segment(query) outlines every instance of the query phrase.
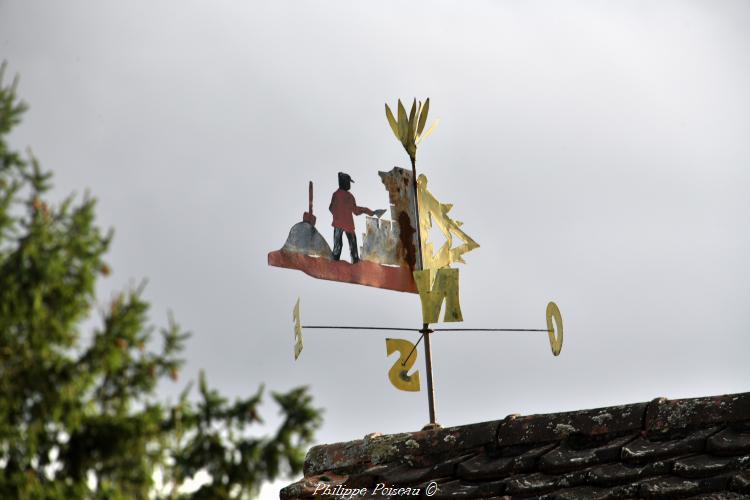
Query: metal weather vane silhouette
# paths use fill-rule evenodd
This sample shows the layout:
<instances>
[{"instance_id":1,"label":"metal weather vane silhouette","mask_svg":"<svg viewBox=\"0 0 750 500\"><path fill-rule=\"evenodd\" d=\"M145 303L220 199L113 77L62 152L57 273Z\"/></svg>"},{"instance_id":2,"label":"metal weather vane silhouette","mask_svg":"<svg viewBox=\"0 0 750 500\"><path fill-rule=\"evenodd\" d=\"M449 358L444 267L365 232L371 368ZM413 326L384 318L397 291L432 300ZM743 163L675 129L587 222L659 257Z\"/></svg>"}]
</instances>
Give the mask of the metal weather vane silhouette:
<instances>
[{"instance_id":1,"label":"metal weather vane silhouette","mask_svg":"<svg viewBox=\"0 0 750 500\"><path fill-rule=\"evenodd\" d=\"M437 121L425 132L430 103L429 97L424 104L414 99L409 114L399 99L396 117L386 103L385 114L391 129L410 157L411 170L395 167L388 172L378 172L389 193L391 221L380 219L385 212L358 206L350 190L352 179L348 174L339 171L339 189L333 194L330 209L333 215L334 243L333 251L315 227L316 218L313 214L313 183L309 182L309 211L303 214L303 221L293 226L283 248L268 254L269 265L300 270L316 278L359 284L397 291L419 294L423 321L420 328L377 326L301 325L299 298L293 309L294 333L294 357L298 358L303 349L303 329L320 329L346 331L392 331L415 332L422 334L415 344L403 339L386 338L387 356L399 352L399 358L389 369L388 378L398 390L419 391L421 387L419 370L409 373L416 361L416 348L423 340L430 425L437 426L432 368L431 335L440 332L547 332L553 355L560 355L563 339L563 326L559 307L552 301L546 307L546 328L433 328L429 326L440 322L440 313L443 309L443 322L463 322L459 297L459 269L450 266L456 263L465 263L463 255L479 247L478 243L461 229L463 224L449 216L452 205L441 203L427 188L427 177L423 174L417 176L416 165L417 146L436 129ZM367 214L361 257L354 228L353 215ZM436 251L429 237L432 227L439 229L445 241ZM340 260L343 233L347 236L352 264ZM454 246L455 239L462 242Z\"/></svg>"}]
</instances>

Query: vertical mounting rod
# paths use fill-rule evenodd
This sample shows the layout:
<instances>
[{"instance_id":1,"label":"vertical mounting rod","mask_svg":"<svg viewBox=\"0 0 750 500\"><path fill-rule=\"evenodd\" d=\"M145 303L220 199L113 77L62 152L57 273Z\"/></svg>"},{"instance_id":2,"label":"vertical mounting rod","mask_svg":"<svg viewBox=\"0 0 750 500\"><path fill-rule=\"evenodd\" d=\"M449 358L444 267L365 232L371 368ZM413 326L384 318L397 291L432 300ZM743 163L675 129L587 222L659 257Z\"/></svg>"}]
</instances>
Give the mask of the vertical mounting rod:
<instances>
[{"instance_id":1,"label":"vertical mounting rod","mask_svg":"<svg viewBox=\"0 0 750 500\"><path fill-rule=\"evenodd\" d=\"M431 356L430 335L432 331L428 329L428 324L423 324L423 328L422 333L424 337L424 343L425 359L427 380L428 402L430 425L437 425L436 419L435 398L433 381L432 362Z\"/></svg>"},{"instance_id":2,"label":"vertical mounting rod","mask_svg":"<svg viewBox=\"0 0 750 500\"><path fill-rule=\"evenodd\" d=\"M424 336L424 349L427 379L427 389L429 416L429 422L430 426L437 426L435 406L435 394L433 382L432 362L430 338L430 331L427 324L423 324L421 332ZM423 270L423 262L420 227L419 220L419 207L416 166L415 158L411 158L412 171L413 177L413 188L415 207L415 222L417 231L418 258L415 267L419 270Z\"/></svg>"}]
</instances>

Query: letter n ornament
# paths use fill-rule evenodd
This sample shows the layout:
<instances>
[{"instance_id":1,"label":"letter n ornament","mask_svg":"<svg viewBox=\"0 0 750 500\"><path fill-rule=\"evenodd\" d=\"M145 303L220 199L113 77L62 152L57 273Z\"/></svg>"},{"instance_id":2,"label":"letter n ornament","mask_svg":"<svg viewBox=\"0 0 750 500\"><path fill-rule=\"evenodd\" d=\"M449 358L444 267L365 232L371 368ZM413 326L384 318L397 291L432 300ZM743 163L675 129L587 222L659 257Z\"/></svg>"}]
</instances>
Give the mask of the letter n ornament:
<instances>
[{"instance_id":1,"label":"letter n ornament","mask_svg":"<svg viewBox=\"0 0 750 500\"><path fill-rule=\"evenodd\" d=\"M452 268L441 268L436 270L430 269L412 272L419 293L422 309L423 323L427 324L438 323L443 302L445 302L444 322L463 322L459 298L459 270Z\"/></svg>"}]
</instances>

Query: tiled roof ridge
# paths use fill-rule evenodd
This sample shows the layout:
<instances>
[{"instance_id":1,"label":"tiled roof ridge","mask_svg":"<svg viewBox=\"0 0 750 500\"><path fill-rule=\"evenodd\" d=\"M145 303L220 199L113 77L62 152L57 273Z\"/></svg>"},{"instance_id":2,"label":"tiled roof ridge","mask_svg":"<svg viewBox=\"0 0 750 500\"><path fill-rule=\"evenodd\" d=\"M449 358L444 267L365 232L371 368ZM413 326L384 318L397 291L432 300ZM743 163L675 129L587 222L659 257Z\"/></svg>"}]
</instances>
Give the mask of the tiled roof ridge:
<instances>
[{"instance_id":1,"label":"tiled roof ridge","mask_svg":"<svg viewBox=\"0 0 750 500\"><path fill-rule=\"evenodd\" d=\"M449 450L468 449L484 446L496 447L550 442L576 435L591 437L635 431L647 434L651 437L674 430L682 430L750 419L750 392L717 396L671 400L661 397L646 403L638 403L583 410L524 416L510 415L503 419L459 426L388 435L370 434L359 440L313 446L305 458L304 475L313 475L325 471L350 471L365 463L383 463L392 458L417 454L427 446L431 454Z\"/></svg>"},{"instance_id":2,"label":"tiled roof ridge","mask_svg":"<svg viewBox=\"0 0 750 500\"><path fill-rule=\"evenodd\" d=\"M605 492L593 498L656 496L667 490L677 499L687 492L721 491L731 483L733 492L750 493L750 405L750 392L726 395L672 400L660 398L647 402L576 411L524 416L510 415L503 419L459 426L388 435L370 434L359 440L315 446L306 454L303 480L282 489L281 498L311 498L311 488L321 484L372 485L375 480L394 485L415 485L430 480L439 482L444 493L454 487L464 498L485 498L484 491L524 497L551 491L564 492L551 498L566 498L563 493L571 491L576 499L575 487ZM707 478L708 470L717 477Z\"/></svg>"}]
</instances>

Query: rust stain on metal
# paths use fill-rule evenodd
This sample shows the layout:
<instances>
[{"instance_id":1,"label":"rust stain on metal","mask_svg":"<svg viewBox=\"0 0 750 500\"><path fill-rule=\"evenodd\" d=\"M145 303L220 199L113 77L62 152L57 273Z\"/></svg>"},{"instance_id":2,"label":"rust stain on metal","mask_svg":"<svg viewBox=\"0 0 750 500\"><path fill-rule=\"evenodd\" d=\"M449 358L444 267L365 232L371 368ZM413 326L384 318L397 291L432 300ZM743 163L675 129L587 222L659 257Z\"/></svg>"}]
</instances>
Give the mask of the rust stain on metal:
<instances>
[{"instance_id":1,"label":"rust stain on metal","mask_svg":"<svg viewBox=\"0 0 750 500\"><path fill-rule=\"evenodd\" d=\"M416 231L412 225L412 220L406 212L401 212L398 217L400 241L399 251L400 261L404 263L410 269L414 269L417 258L415 239Z\"/></svg>"},{"instance_id":2,"label":"rust stain on metal","mask_svg":"<svg viewBox=\"0 0 750 500\"><path fill-rule=\"evenodd\" d=\"M387 172L379 172L382 181L389 193L389 201L391 205L391 220L398 222L398 240L396 249L397 265L405 266L412 270L416 268L416 263L419 259L419 250L417 246L417 234L418 222L415 217L416 211L416 202L412 187L412 172L397 166Z\"/></svg>"}]
</instances>

